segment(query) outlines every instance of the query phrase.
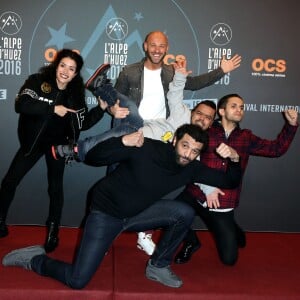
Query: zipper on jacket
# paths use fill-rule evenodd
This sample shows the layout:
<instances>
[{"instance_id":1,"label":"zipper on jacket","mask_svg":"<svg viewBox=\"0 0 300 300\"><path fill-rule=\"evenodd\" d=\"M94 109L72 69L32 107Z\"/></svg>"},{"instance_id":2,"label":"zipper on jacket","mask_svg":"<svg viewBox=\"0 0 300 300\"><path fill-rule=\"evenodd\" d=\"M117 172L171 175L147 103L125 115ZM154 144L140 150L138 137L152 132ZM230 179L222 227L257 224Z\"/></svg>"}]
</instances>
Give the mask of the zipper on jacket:
<instances>
[{"instance_id":1,"label":"zipper on jacket","mask_svg":"<svg viewBox=\"0 0 300 300\"><path fill-rule=\"evenodd\" d=\"M25 155L25 156L29 156L31 153L33 149L37 143L38 140L46 125L47 121L47 119L46 119L43 124L41 128L32 145L30 149ZM54 107L56 103L59 95L60 93L59 89L55 98L54 105Z\"/></svg>"}]
</instances>

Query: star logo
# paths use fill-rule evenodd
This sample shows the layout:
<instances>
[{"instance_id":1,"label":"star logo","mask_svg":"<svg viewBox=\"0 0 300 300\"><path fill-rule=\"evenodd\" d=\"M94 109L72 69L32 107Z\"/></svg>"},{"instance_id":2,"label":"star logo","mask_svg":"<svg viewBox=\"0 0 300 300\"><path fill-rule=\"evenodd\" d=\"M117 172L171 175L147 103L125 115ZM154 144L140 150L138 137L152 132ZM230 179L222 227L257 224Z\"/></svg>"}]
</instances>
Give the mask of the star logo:
<instances>
[{"instance_id":1,"label":"star logo","mask_svg":"<svg viewBox=\"0 0 300 300\"><path fill-rule=\"evenodd\" d=\"M56 46L58 50L64 48L64 44L74 41L75 40L67 35L66 34L66 22L60 29L56 30L50 27L48 27L48 29L51 35L51 39L47 42L46 46Z\"/></svg>"},{"instance_id":2,"label":"star logo","mask_svg":"<svg viewBox=\"0 0 300 300\"><path fill-rule=\"evenodd\" d=\"M144 18L141 12L138 12L134 14L134 19L138 21L139 21Z\"/></svg>"}]
</instances>

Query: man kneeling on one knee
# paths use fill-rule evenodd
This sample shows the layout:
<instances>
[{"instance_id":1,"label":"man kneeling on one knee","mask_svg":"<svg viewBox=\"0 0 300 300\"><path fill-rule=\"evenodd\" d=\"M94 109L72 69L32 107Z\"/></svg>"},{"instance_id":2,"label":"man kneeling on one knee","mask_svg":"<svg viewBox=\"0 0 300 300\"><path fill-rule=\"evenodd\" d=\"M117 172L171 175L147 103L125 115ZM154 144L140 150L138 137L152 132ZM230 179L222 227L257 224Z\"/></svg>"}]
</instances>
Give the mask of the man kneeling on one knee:
<instances>
[{"instance_id":1,"label":"man kneeling on one knee","mask_svg":"<svg viewBox=\"0 0 300 300\"><path fill-rule=\"evenodd\" d=\"M232 157L232 153L223 143L216 150L221 156L229 160L228 168L226 172L214 170L205 166L201 161L195 160L208 143L208 134L197 125L185 124L178 128L172 143L165 143L160 141L144 138L141 131L120 137L112 138L100 143L88 152L85 161L88 165L99 166L120 162L117 169L98 181L91 190L92 199L90 212L87 218L80 246L74 263L65 263L49 257L41 246L34 246L15 250L7 254L3 259L2 263L6 266L20 266L44 276L51 277L75 289L81 289L90 281L115 238L124 231L138 232L158 228L163 228L163 234L153 254L147 264L145 274L148 279L156 281L167 286L177 288L182 286L183 282L177 275L173 273L170 266L175 252L191 225L194 217L194 210L187 204L180 201L160 199L165 195L190 182L199 182L225 188L234 188L239 184L241 173L238 156Z\"/></svg>"}]
</instances>

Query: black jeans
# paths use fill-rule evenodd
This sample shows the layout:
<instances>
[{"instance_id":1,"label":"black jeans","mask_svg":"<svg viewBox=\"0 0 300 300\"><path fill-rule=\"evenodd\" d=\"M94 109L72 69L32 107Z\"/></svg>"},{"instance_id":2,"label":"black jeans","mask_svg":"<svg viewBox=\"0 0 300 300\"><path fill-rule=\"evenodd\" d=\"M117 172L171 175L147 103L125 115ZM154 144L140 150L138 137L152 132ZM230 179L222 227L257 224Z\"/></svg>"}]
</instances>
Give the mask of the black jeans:
<instances>
[{"instance_id":1,"label":"black jeans","mask_svg":"<svg viewBox=\"0 0 300 300\"><path fill-rule=\"evenodd\" d=\"M217 249L220 259L224 265L233 265L237 262L238 256L239 240L244 239L244 233L238 225L235 220L234 215L234 210L227 212L217 212L211 211L207 208L205 208L198 203L196 199L192 198L187 192L183 191L177 198L177 199L185 202L191 205L194 209L197 215L203 220L207 227L212 233L214 237L216 244ZM185 238L185 242L192 242L196 238L196 233L192 230L190 230Z\"/></svg>"},{"instance_id":2,"label":"black jeans","mask_svg":"<svg viewBox=\"0 0 300 300\"><path fill-rule=\"evenodd\" d=\"M55 160L52 156L50 148L47 151L39 150L26 157L21 149L18 150L10 166L8 171L2 181L0 191L0 216L5 220L11 203L12 203L17 187L24 177L44 154L47 167L48 189L48 193L50 198L49 213L47 222L53 222L60 223L64 199L63 190L63 179L65 164L64 160Z\"/></svg>"}]
</instances>

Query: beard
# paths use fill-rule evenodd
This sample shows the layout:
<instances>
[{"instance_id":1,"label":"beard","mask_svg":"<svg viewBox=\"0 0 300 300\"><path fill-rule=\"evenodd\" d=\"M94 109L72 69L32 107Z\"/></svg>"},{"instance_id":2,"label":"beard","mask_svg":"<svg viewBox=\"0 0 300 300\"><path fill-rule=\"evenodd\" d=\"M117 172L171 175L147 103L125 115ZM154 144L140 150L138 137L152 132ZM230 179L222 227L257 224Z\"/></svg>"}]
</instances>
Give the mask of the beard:
<instances>
[{"instance_id":1,"label":"beard","mask_svg":"<svg viewBox=\"0 0 300 300\"><path fill-rule=\"evenodd\" d=\"M148 59L150 60L152 64L160 64L162 63L164 58L166 55L166 53L164 53L160 59L158 60L160 61L153 60L151 55L150 54L148 50L146 53L147 60Z\"/></svg>"},{"instance_id":2,"label":"beard","mask_svg":"<svg viewBox=\"0 0 300 300\"><path fill-rule=\"evenodd\" d=\"M189 164L192 160L191 160L188 158L179 154L176 151L175 156L176 162L178 165L183 167Z\"/></svg>"}]
</instances>

